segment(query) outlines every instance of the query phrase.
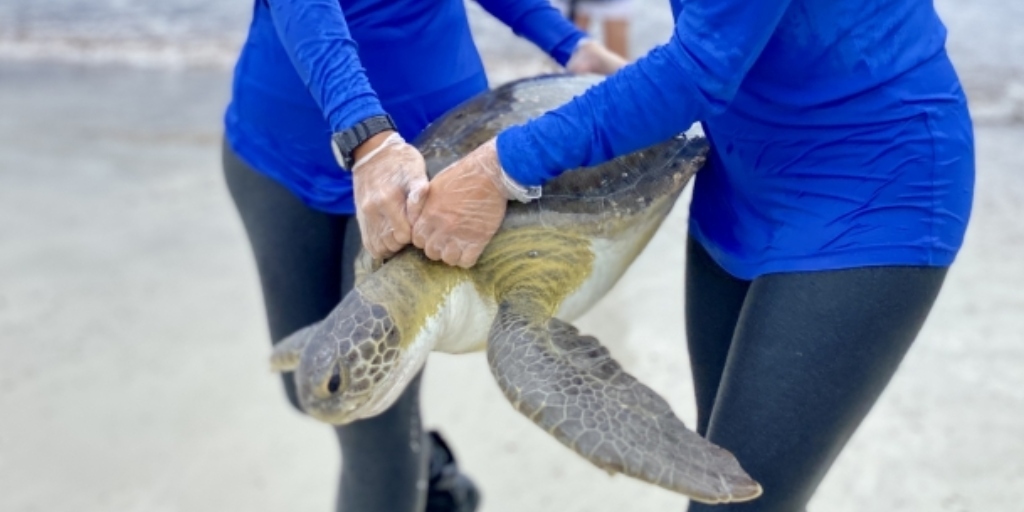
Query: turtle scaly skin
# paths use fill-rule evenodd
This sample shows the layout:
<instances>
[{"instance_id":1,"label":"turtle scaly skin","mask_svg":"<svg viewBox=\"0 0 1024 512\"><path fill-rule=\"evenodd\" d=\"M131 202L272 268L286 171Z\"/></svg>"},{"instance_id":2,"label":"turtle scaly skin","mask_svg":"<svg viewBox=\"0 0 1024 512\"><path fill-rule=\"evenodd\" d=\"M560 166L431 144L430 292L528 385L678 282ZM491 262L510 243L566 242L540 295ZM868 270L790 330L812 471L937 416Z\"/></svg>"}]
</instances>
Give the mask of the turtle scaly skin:
<instances>
[{"instance_id":1,"label":"turtle scaly skin","mask_svg":"<svg viewBox=\"0 0 1024 512\"><path fill-rule=\"evenodd\" d=\"M688 430L663 399L624 370L595 337L581 335L570 323L591 308L617 281L656 232L693 174L703 165L708 146L704 137L679 136L598 166L567 172L547 184L539 201L510 204L503 223L473 268L463 269L427 259L420 250L410 246L382 265L373 264L364 253L358 265L356 286L325 319L299 331L277 345L271 361L277 371L295 371L300 401L310 415L331 424L344 424L381 413L390 406L423 365L431 350L458 353L486 350L491 373L513 407L573 451L608 472L625 474L707 503L747 501L761 495L761 487L745 473L732 454ZM466 102L429 127L416 142L425 157L431 177L503 129L554 109L596 82L590 77L548 76L514 82Z\"/></svg>"}]
</instances>

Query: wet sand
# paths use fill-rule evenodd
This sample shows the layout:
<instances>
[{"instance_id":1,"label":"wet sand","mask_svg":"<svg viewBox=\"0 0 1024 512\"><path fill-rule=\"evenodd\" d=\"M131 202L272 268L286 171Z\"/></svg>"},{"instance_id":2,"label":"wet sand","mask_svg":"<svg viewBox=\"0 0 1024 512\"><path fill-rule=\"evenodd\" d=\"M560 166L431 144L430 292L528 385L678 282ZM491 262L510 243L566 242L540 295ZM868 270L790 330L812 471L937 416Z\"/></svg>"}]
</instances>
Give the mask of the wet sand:
<instances>
[{"instance_id":1,"label":"wet sand","mask_svg":"<svg viewBox=\"0 0 1024 512\"><path fill-rule=\"evenodd\" d=\"M169 71L0 63L0 351L0 510L16 512L43 510L116 511L329 510L333 504L339 460L333 433L290 409L267 363L268 345L257 280L245 237L222 182L219 167L220 114L227 97L227 74L222 70ZM966 244L921 335L885 394L835 465L811 506L816 511L1024 511L1024 302L1024 152L1024 125L987 121L978 125L978 179L975 211ZM686 499L624 477L611 477L584 462L513 411L496 389L482 355L434 355L428 365L423 398L426 424L443 431L484 494L483 512L559 511L576 512L683 510ZM687 196L618 286L578 326L603 340L624 366L662 394L689 425L695 419L682 326L682 276ZM489 62L495 82L532 70Z\"/></svg>"}]
</instances>

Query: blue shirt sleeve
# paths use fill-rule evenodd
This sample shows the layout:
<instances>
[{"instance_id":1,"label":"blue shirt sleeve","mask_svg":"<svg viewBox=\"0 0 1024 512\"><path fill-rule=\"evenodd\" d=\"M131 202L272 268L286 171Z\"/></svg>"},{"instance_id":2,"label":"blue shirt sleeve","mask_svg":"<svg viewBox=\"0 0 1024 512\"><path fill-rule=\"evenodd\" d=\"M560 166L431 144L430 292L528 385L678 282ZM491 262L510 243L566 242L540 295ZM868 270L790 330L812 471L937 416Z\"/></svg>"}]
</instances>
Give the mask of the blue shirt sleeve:
<instances>
[{"instance_id":1,"label":"blue shirt sleeve","mask_svg":"<svg viewBox=\"0 0 1024 512\"><path fill-rule=\"evenodd\" d=\"M734 97L744 77L765 47L791 0L691 0L681 7L673 1L673 11L678 12L674 33L669 41L564 105L525 124L507 129L497 136L497 149L502 166L513 179L525 185L540 185L567 170L598 164L660 142L686 130L695 122L722 112Z\"/></svg>"},{"instance_id":2,"label":"blue shirt sleeve","mask_svg":"<svg viewBox=\"0 0 1024 512\"><path fill-rule=\"evenodd\" d=\"M371 86L357 55L357 45L351 35L338 0L267 0L278 36L303 82L319 106L333 131L341 131L370 116L383 114L384 110Z\"/></svg>"},{"instance_id":3,"label":"blue shirt sleeve","mask_svg":"<svg viewBox=\"0 0 1024 512\"><path fill-rule=\"evenodd\" d=\"M477 0L484 9L511 28L515 34L528 40L543 50L561 65L566 64L579 41L586 35L569 21L547 0Z\"/></svg>"}]
</instances>

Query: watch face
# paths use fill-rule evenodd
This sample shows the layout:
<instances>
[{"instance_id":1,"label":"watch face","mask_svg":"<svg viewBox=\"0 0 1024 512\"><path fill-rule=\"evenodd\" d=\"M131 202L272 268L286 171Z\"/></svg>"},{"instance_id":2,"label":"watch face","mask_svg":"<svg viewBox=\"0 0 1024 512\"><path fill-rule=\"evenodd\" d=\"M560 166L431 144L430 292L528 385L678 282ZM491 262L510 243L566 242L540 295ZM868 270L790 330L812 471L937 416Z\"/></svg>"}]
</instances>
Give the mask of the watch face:
<instances>
[{"instance_id":1,"label":"watch face","mask_svg":"<svg viewBox=\"0 0 1024 512\"><path fill-rule=\"evenodd\" d=\"M337 142L333 137L331 140L331 148L337 163L344 170L349 172L350 164L348 163L343 155L342 151Z\"/></svg>"}]
</instances>

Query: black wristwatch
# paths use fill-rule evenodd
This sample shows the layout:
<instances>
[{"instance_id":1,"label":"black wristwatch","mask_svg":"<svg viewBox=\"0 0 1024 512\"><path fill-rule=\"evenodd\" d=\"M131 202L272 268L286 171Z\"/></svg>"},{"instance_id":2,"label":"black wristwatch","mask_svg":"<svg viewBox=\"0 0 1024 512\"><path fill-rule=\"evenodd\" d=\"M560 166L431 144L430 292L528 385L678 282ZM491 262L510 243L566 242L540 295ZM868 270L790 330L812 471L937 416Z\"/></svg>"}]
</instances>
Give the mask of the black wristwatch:
<instances>
[{"instance_id":1,"label":"black wristwatch","mask_svg":"<svg viewBox=\"0 0 1024 512\"><path fill-rule=\"evenodd\" d=\"M341 167L350 172L354 164L353 151L361 144L375 135L388 130L397 131L394 121L389 115L385 114L367 118L357 123L352 128L332 134L332 148L336 159Z\"/></svg>"}]
</instances>

